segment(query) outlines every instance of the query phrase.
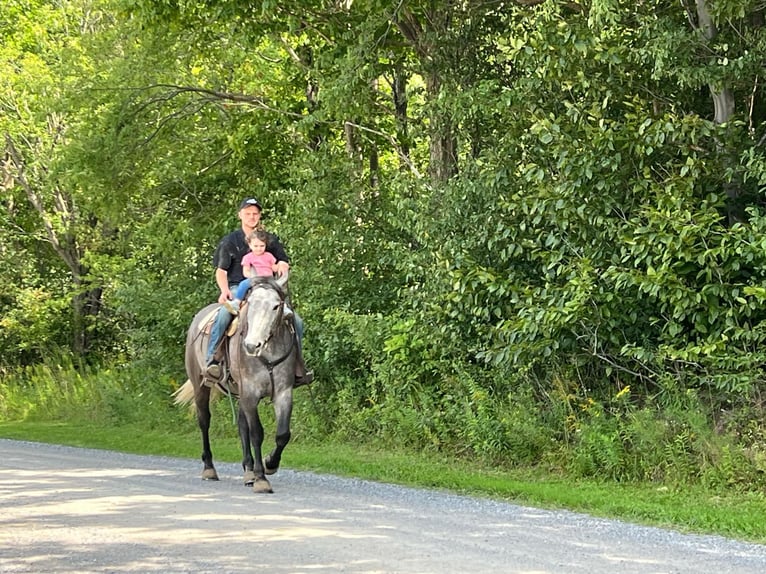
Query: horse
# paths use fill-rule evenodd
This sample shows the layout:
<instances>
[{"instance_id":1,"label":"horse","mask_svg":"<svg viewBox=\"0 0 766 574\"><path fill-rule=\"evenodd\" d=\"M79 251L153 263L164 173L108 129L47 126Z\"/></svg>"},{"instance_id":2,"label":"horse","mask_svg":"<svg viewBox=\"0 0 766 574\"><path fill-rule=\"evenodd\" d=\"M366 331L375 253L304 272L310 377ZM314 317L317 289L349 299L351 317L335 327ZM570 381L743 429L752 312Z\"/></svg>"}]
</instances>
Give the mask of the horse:
<instances>
[{"instance_id":1,"label":"horse","mask_svg":"<svg viewBox=\"0 0 766 574\"><path fill-rule=\"evenodd\" d=\"M289 442L296 360L298 350L296 335L290 310L286 303L287 273L278 279L268 278L256 278L241 310L235 331L224 344L231 378L237 389L229 389L239 400L237 422L243 456L244 483L258 493L269 493L273 491L266 475L272 475L278 470L284 448ZM185 352L185 363L188 379L174 394L176 404L195 404L198 423L202 436L203 480L218 480L209 441L211 384L204 376L209 335L206 331L208 325L218 312L225 312L218 303L206 306L196 314L187 333ZM262 458L264 431L258 412L259 402L266 397L271 397L276 420L275 447L270 454Z\"/></svg>"}]
</instances>

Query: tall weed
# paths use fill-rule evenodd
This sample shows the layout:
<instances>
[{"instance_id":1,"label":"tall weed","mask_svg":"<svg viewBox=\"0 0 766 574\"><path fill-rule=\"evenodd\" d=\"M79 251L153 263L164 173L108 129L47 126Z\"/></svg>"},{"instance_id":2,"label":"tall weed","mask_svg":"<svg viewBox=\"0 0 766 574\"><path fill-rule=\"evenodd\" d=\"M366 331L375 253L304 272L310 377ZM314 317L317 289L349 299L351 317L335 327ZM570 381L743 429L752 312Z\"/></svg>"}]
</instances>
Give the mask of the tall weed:
<instances>
[{"instance_id":1,"label":"tall weed","mask_svg":"<svg viewBox=\"0 0 766 574\"><path fill-rule=\"evenodd\" d=\"M43 364L3 371L0 375L0 416L5 420L59 421L78 420L109 424L122 424L139 423L151 428L176 424L183 419L172 405L171 394L178 385L178 381L165 377L159 377L149 372L119 366L109 367L98 367L75 363L68 357L64 355L50 359Z\"/></svg>"},{"instance_id":2,"label":"tall weed","mask_svg":"<svg viewBox=\"0 0 766 574\"><path fill-rule=\"evenodd\" d=\"M706 414L709 410L693 393L688 391L674 401L664 400L664 404L648 401L638 407L628 401L618 405L616 401L592 402L589 408L578 417L575 439L567 451L567 470L577 477L601 477L612 480L636 482L645 481L672 485L705 484L709 486L728 487L747 484L749 488L766 485L763 469L764 458L755 455L723 429L716 429Z\"/></svg>"}]
</instances>

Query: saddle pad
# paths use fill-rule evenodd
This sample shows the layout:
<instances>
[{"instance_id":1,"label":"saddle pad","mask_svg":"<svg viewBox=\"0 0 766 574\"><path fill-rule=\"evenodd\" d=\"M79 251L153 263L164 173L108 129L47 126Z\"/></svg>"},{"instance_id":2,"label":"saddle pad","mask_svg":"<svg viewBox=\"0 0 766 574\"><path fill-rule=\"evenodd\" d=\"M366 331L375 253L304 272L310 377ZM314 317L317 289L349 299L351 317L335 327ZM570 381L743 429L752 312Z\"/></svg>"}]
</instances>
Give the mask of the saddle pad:
<instances>
[{"instance_id":1,"label":"saddle pad","mask_svg":"<svg viewBox=\"0 0 766 574\"><path fill-rule=\"evenodd\" d=\"M217 314L220 307L216 307L216 308L209 312L209 313L199 325L199 330L203 331L207 334L209 334L211 330L214 319Z\"/></svg>"}]
</instances>

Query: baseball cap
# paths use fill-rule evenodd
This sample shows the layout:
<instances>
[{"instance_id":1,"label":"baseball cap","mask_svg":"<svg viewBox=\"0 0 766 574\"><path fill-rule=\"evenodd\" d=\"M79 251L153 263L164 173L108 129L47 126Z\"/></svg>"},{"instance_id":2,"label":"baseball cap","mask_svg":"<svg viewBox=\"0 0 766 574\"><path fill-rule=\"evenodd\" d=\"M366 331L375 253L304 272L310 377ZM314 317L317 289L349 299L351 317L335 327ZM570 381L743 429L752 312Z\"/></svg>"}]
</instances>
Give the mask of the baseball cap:
<instances>
[{"instance_id":1,"label":"baseball cap","mask_svg":"<svg viewBox=\"0 0 766 574\"><path fill-rule=\"evenodd\" d=\"M257 199L253 198L246 198L240 203L239 210L250 206L254 206L258 208L261 212L263 209L260 203Z\"/></svg>"}]
</instances>

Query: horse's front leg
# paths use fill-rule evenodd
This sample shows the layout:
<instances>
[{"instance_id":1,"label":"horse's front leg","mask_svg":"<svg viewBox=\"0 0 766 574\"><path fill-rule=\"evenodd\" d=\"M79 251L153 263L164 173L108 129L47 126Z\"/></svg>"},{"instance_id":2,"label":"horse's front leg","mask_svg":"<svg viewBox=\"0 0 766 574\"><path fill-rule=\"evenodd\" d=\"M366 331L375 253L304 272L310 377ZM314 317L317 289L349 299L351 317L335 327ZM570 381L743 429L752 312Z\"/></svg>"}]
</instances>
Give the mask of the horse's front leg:
<instances>
[{"instance_id":1,"label":"horse's front leg","mask_svg":"<svg viewBox=\"0 0 766 574\"><path fill-rule=\"evenodd\" d=\"M250 440L253 452L253 475L254 479L252 484L254 492L264 492L269 493L273 492L269 481L266 479L262 459L262 446L264 434L264 430L258 412L258 402L256 401L245 413L249 427L250 435Z\"/></svg>"},{"instance_id":2,"label":"horse's front leg","mask_svg":"<svg viewBox=\"0 0 766 574\"><path fill-rule=\"evenodd\" d=\"M292 408L292 390L288 389L278 395L273 402L276 422L276 444L274 449L264 460L265 473L269 475L276 473L280 465L282 452L288 443L291 437L290 424Z\"/></svg>"},{"instance_id":3,"label":"horse's front leg","mask_svg":"<svg viewBox=\"0 0 766 574\"><path fill-rule=\"evenodd\" d=\"M213 463L213 457L210 445L209 432L211 417L211 413L209 405L210 388L200 385L197 389L197 393L195 397L195 403L197 414L198 425L201 431L203 448L202 457L203 465L202 480L218 480L219 478Z\"/></svg>"},{"instance_id":4,"label":"horse's front leg","mask_svg":"<svg viewBox=\"0 0 766 574\"><path fill-rule=\"evenodd\" d=\"M253 470L254 461L251 448L249 424L241 406L238 413L238 429L241 443L242 453L242 465L244 473L244 482L245 486L252 486L255 480L255 474Z\"/></svg>"}]
</instances>

